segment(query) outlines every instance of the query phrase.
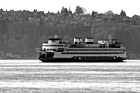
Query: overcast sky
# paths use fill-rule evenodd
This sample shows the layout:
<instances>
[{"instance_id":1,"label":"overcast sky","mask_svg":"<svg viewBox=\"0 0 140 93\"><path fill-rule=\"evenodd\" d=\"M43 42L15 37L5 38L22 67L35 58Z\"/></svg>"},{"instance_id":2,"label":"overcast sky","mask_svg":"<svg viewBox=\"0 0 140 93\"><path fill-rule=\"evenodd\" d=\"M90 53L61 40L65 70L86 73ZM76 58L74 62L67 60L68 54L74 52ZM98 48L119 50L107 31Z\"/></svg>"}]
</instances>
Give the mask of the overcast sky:
<instances>
[{"instance_id":1,"label":"overcast sky","mask_svg":"<svg viewBox=\"0 0 140 93\"><path fill-rule=\"evenodd\" d=\"M34 11L32 10L37 9L39 11L43 11L48 12L48 11L52 12L56 12L61 10L62 6L69 8L70 7L72 11L75 11L76 6L78 5L85 8L87 11L87 13L91 13L92 11L96 11L100 13L103 13L107 11L111 10L115 13L117 13L119 14L122 9L126 12L127 15L131 17L132 16L135 14L140 15L140 0L0 0L0 8L3 8L4 10L8 9L7 10L13 9L14 10L27 10Z\"/></svg>"}]
</instances>

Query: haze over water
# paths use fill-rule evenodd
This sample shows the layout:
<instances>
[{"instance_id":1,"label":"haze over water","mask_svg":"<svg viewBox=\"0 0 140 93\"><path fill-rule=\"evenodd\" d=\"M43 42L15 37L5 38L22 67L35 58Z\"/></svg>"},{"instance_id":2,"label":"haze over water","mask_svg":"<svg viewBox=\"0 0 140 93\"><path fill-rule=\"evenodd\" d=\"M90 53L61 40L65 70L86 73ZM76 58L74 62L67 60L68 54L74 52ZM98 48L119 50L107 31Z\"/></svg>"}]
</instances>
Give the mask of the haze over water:
<instances>
[{"instance_id":1,"label":"haze over water","mask_svg":"<svg viewBox=\"0 0 140 93\"><path fill-rule=\"evenodd\" d=\"M119 63L41 63L40 61L36 60L0 60L0 93L30 93L38 92L41 93L49 93L47 92L56 93L56 92L63 93L67 93L65 92L72 93L82 93L80 92L89 93L94 93L92 92L99 93L108 93L108 92L112 93L121 92L140 92L140 64L140 60L126 60L125 62Z\"/></svg>"}]
</instances>

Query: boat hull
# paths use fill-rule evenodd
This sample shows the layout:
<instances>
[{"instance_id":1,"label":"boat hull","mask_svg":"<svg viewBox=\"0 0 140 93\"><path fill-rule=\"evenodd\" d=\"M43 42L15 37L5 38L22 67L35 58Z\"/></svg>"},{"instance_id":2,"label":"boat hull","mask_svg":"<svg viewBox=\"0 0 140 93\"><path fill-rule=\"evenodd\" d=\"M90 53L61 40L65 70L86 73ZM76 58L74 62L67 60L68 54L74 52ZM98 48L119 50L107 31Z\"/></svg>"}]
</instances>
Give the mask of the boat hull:
<instances>
[{"instance_id":1,"label":"boat hull","mask_svg":"<svg viewBox=\"0 0 140 93\"><path fill-rule=\"evenodd\" d=\"M77 58L73 57L75 58L59 58L45 59L39 59L43 62L124 62L122 61L126 59L123 58L119 58L109 57L95 57L89 58L75 57Z\"/></svg>"}]
</instances>

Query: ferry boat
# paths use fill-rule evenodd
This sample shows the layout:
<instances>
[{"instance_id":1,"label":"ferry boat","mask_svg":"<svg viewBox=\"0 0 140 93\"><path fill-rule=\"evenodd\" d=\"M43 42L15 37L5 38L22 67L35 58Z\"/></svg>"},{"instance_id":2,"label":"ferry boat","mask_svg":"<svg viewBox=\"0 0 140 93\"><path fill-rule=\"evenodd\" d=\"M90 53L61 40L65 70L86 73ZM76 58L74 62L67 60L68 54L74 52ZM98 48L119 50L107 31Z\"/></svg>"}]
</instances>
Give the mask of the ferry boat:
<instances>
[{"instance_id":1,"label":"ferry boat","mask_svg":"<svg viewBox=\"0 0 140 93\"><path fill-rule=\"evenodd\" d=\"M121 43L116 39L107 39L96 42L93 41L95 40L91 37L87 37L83 43L82 38L78 37L75 37L73 43L70 44L70 43L65 42L62 38L57 35L55 37L51 38L48 39L48 42L46 42L42 43L42 48L39 52L39 60L41 60L43 62L124 62L122 61L126 59L126 52L125 47L123 47Z\"/></svg>"}]
</instances>

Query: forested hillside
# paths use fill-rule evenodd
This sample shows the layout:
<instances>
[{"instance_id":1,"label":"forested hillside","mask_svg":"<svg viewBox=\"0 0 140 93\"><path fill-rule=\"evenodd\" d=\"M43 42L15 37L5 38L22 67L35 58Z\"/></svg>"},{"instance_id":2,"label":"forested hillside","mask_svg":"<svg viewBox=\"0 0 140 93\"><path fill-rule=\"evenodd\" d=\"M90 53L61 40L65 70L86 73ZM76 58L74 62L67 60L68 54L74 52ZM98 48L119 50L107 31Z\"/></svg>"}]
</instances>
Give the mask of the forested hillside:
<instances>
[{"instance_id":1,"label":"forested hillside","mask_svg":"<svg viewBox=\"0 0 140 93\"><path fill-rule=\"evenodd\" d=\"M115 14L111 11L108 11L104 13L100 13L93 11L94 12L88 14L84 12L83 8L79 6L77 6L75 10L75 12L73 12L69 9L63 7L58 13L44 13L44 11L40 11L34 10L33 12L24 10L22 11L16 11L12 10L8 11L4 11L2 8L0 11L0 43L1 41L0 48L0 56L1 58L5 57L16 58L37 58L37 52L41 46L41 43L47 41L48 37L53 36L58 30L60 34L65 40L72 41L75 36L85 37L89 37L90 36L94 37L95 41L106 38L109 33L113 38L117 38L123 43L126 48L127 52L127 56L131 58L139 58L140 56L140 16L136 15L132 17L128 17L125 12L125 11L121 10L120 14Z\"/></svg>"}]
</instances>

